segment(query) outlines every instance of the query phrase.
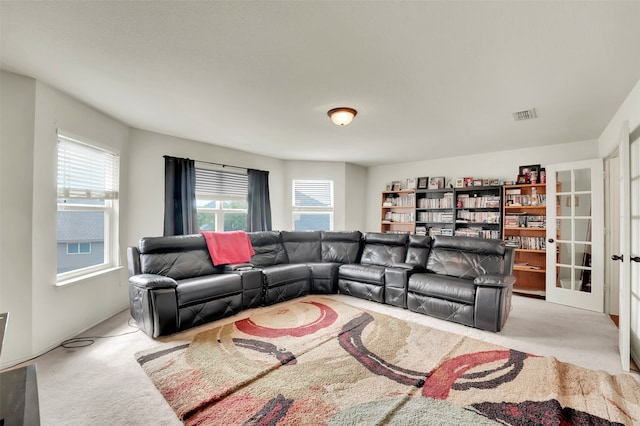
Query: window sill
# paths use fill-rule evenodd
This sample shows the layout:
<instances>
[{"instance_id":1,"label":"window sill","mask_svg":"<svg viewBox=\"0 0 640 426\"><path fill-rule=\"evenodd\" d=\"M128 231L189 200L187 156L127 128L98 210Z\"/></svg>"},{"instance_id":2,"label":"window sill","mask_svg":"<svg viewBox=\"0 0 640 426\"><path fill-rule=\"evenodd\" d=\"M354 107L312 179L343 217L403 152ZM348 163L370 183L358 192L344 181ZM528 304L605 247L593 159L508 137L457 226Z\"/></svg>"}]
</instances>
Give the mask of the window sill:
<instances>
[{"instance_id":1,"label":"window sill","mask_svg":"<svg viewBox=\"0 0 640 426\"><path fill-rule=\"evenodd\" d=\"M118 266L114 267L111 267L74 277L59 281L56 282L54 286L57 287L66 287L75 285L105 275L115 272L119 271L125 268L122 266Z\"/></svg>"}]
</instances>

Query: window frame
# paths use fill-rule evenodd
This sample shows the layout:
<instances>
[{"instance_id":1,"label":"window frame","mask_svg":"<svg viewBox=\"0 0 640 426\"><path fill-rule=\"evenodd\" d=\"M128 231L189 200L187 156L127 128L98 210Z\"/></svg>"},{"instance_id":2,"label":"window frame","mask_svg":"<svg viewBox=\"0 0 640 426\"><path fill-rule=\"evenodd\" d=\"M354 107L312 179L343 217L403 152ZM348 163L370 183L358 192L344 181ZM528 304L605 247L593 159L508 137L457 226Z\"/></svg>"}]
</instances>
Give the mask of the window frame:
<instances>
[{"instance_id":1,"label":"window frame","mask_svg":"<svg viewBox=\"0 0 640 426\"><path fill-rule=\"evenodd\" d=\"M62 286L99 273L109 271L119 267L119 224L118 220L119 214L119 193L120 155L119 150L63 130L58 129L56 137L56 154L55 158L56 164L56 215L62 211L76 211L103 212L104 216L103 251L104 258L102 263L59 273L57 273L56 286ZM91 204L73 203L73 198L58 198L58 162L59 154L57 145L60 138L98 150L117 157L116 168L115 172L118 179L117 194L114 199L104 199L104 204ZM77 254L91 254L93 246L90 241L90 253L74 253ZM60 243L56 233L56 245ZM58 259L56 259L56 269L58 266ZM78 198L83 200L88 198Z\"/></svg>"},{"instance_id":2,"label":"window frame","mask_svg":"<svg viewBox=\"0 0 640 426\"><path fill-rule=\"evenodd\" d=\"M224 232L224 219L225 213L244 213L248 220L248 206L244 209L224 208L224 203L227 202L241 201L248 202L248 181L246 191L241 197L237 192L235 186L232 190L234 194L226 196L223 188L220 194L217 190L212 192L212 188L209 184L207 188L207 194L203 195L199 190L198 179L198 175L209 172L216 174L240 175L245 177L244 180L246 180L246 173L231 172L222 168L216 167L207 163L200 162L196 162L196 214L201 213L211 213L215 215L215 229L207 231ZM216 201L216 207L198 207L197 204L202 201Z\"/></svg>"},{"instance_id":3,"label":"window frame","mask_svg":"<svg viewBox=\"0 0 640 426\"><path fill-rule=\"evenodd\" d=\"M296 222L295 218L296 214L307 214L312 215L329 214L329 228L325 231L333 231L334 227L335 199L335 194L334 181L330 179L292 179L292 197L291 202L292 216L291 214L292 222L292 229L296 232ZM329 183L329 206L316 206L296 205L296 196L297 182L313 183L318 184L322 184Z\"/></svg>"}]
</instances>

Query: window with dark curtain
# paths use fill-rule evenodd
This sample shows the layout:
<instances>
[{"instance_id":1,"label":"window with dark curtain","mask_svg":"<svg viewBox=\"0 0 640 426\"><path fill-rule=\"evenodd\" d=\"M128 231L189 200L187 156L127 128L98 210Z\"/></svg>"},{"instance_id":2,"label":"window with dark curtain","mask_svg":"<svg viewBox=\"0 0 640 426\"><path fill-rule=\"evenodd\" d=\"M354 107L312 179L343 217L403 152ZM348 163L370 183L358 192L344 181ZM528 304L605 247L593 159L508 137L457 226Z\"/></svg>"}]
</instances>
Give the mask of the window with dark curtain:
<instances>
[{"instance_id":1,"label":"window with dark curtain","mask_svg":"<svg viewBox=\"0 0 640 426\"><path fill-rule=\"evenodd\" d=\"M247 169L248 179L248 220L247 218L248 231L270 231L272 228L268 178L270 172L261 170Z\"/></svg>"},{"instance_id":2,"label":"window with dark curtain","mask_svg":"<svg viewBox=\"0 0 640 426\"><path fill-rule=\"evenodd\" d=\"M185 235L199 232L196 214L196 206L195 187L196 185L195 164L194 160L165 156L165 199L164 236L175 235Z\"/></svg>"}]
</instances>

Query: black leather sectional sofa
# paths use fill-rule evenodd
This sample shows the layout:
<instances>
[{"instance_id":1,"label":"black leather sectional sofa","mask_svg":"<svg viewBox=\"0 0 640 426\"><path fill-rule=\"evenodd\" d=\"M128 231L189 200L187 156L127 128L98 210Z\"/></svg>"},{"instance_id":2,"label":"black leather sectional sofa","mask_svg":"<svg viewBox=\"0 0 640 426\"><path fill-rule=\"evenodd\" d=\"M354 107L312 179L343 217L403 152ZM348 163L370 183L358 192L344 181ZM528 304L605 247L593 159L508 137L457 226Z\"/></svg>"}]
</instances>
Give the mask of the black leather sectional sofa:
<instances>
[{"instance_id":1,"label":"black leather sectional sofa","mask_svg":"<svg viewBox=\"0 0 640 426\"><path fill-rule=\"evenodd\" d=\"M502 241L465 237L438 236L434 237L400 234L318 231L267 231L248 233L255 253L248 264L213 265L204 237L200 234L177 236L141 238L138 246L128 248L130 309L133 317L144 332L153 337L169 334L262 305L270 305L309 294L329 294L340 293L387 304L489 331L500 331L507 319L511 306L512 289L516 279L512 276L513 252Z\"/></svg>"}]
</instances>

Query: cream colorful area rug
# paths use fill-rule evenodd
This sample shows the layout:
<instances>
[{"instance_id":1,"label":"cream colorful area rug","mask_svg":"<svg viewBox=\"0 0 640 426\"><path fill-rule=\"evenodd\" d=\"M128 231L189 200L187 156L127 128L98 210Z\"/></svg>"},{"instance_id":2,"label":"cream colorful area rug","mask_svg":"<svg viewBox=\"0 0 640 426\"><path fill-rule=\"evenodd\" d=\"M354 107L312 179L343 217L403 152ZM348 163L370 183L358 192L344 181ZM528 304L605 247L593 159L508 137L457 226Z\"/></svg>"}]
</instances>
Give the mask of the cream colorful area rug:
<instances>
[{"instance_id":1,"label":"cream colorful area rug","mask_svg":"<svg viewBox=\"0 0 640 426\"><path fill-rule=\"evenodd\" d=\"M614 376L564 363L550 357L540 357L353 307L327 298L312 297L257 312L248 318L200 332L187 344L168 344L136 354L137 360L181 420L188 425L476 425L581 425L640 424L640 387L630 375Z\"/></svg>"}]
</instances>

